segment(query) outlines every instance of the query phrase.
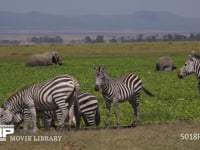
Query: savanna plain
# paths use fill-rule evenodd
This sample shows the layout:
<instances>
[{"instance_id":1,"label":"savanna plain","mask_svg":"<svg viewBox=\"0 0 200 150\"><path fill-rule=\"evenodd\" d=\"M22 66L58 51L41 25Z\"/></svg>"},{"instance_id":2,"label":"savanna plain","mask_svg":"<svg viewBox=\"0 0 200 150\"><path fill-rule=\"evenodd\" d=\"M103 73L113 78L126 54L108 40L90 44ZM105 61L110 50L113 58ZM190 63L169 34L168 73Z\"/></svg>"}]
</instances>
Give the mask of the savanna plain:
<instances>
[{"instance_id":1,"label":"savanna plain","mask_svg":"<svg viewBox=\"0 0 200 150\"><path fill-rule=\"evenodd\" d=\"M183 140L183 136L200 134L200 96L197 87L197 81L195 76L191 75L181 80L177 76L178 70L184 63L187 58L189 53L193 50L200 54L200 42L143 42L139 43L127 43L105 44L45 45L16 45L0 46L0 104L15 92L19 90L23 87L35 83L39 83L60 74L68 74L74 76L79 82L82 90L90 93L96 96L99 102L101 117L100 129L92 128L82 129L78 131L68 131L58 132L53 129L46 131L43 129L36 133L30 135L62 135L62 142L27 142L23 141L17 142L11 142L8 140L5 142L0 142L0 149L21 150L26 149L33 150L37 149L46 150L60 149L69 150L80 150L84 149L93 150L130 150L181 149L199 149L200 145L200 138ZM127 73L133 73L139 75L142 80L145 87L156 96L150 97L141 91L140 104L140 115L141 123L135 128L124 128L112 129L114 128L103 129L105 116L105 104L100 92L94 92L94 73L92 67L93 64L100 65L105 64L107 74L114 78L116 78ZM59 52L64 63L62 66L34 67L25 67L25 62L28 56L32 54L51 50L55 50ZM155 64L158 58L165 55L170 56L173 60L178 69L174 71L158 72L155 71ZM132 109L129 103L119 104L120 126L126 126L131 124L132 113ZM111 107L110 124L111 128L115 126L115 118ZM14 135L20 135L17 131ZM82 128L84 126L82 121Z\"/></svg>"}]
</instances>

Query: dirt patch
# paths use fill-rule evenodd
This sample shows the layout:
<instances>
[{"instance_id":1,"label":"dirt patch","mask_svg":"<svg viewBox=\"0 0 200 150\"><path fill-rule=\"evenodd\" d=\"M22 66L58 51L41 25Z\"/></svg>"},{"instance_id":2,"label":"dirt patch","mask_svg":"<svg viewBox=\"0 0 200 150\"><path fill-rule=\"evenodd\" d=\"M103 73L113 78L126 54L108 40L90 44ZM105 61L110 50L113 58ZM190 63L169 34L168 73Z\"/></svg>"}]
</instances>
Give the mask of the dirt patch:
<instances>
[{"instance_id":1,"label":"dirt patch","mask_svg":"<svg viewBox=\"0 0 200 150\"><path fill-rule=\"evenodd\" d=\"M87 148L83 145L79 145L81 144L71 142L67 140L65 140L63 146L63 150L86 150Z\"/></svg>"}]
</instances>

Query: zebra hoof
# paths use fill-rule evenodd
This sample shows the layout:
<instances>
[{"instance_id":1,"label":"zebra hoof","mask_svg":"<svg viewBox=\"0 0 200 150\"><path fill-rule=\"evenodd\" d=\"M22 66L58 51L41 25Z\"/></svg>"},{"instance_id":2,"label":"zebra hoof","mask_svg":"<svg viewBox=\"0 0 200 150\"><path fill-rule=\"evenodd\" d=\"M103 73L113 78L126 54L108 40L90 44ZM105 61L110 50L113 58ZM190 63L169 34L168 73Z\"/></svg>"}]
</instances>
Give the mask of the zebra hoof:
<instances>
[{"instance_id":1,"label":"zebra hoof","mask_svg":"<svg viewBox=\"0 0 200 150\"><path fill-rule=\"evenodd\" d=\"M55 129L58 131L63 131L64 130L64 126L62 125L60 126L59 126Z\"/></svg>"},{"instance_id":2,"label":"zebra hoof","mask_svg":"<svg viewBox=\"0 0 200 150\"><path fill-rule=\"evenodd\" d=\"M130 128L135 128L136 127L136 123L132 123L130 126Z\"/></svg>"},{"instance_id":3,"label":"zebra hoof","mask_svg":"<svg viewBox=\"0 0 200 150\"><path fill-rule=\"evenodd\" d=\"M114 129L119 129L121 127L119 126L115 126Z\"/></svg>"},{"instance_id":4,"label":"zebra hoof","mask_svg":"<svg viewBox=\"0 0 200 150\"><path fill-rule=\"evenodd\" d=\"M40 129L36 128L31 130L30 129L29 133L35 133Z\"/></svg>"},{"instance_id":5,"label":"zebra hoof","mask_svg":"<svg viewBox=\"0 0 200 150\"><path fill-rule=\"evenodd\" d=\"M20 134L29 134L31 132L28 130L20 129L16 131Z\"/></svg>"}]
</instances>

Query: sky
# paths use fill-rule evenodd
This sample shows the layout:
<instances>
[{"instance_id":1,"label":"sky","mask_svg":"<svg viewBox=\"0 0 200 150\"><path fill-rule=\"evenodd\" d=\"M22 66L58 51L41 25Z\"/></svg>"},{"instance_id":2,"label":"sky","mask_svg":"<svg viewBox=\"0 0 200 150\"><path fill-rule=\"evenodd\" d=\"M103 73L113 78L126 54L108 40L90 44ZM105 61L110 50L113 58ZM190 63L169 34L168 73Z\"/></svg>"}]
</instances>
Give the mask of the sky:
<instances>
[{"instance_id":1,"label":"sky","mask_svg":"<svg viewBox=\"0 0 200 150\"><path fill-rule=\"evenodd\" d=\"M23 12L28 12L37 11L43 13L55 14L70 15L82 15L95 14L104 15L125 14L129 14L133 13L137 11L145 10L158 11L166 11L174 13L181 16L190 17L200 18L200 0L0 0L0 11Z\"/></svg>"}]
</instances>

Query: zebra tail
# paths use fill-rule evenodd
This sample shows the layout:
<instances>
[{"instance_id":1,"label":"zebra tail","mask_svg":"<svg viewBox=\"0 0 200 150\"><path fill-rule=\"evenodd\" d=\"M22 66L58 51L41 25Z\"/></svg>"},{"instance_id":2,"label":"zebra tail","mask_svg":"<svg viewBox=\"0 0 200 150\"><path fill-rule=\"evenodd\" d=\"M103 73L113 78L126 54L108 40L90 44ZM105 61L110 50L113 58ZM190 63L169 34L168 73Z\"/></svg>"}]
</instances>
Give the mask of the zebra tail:
<instances>
[{"instance_id":1,"label":"zebra tail","mask_svg":"<svg viewBox=\"0 0 200 150\"><path fill-rule=\"evenodd\" d=\"M98 107L95 114L95 121L97 128L100 124L100 119L101 121L100 116L100 112Z\"/></svg>"},{"instance_id":2,"label":"zebra tail","mask_svg":"<svg viewBox=\"0 0 200 150\"><path fill-rule=\"evenodd\" d=\"M142 87L142 88L146 94L152 97L154 97L154 95L148 90L144 87Z\"/></svg>"},{"instance_id":3,"label":"zebra tail","mask_svg":"<svg viewBox=\"0 0 200 150\"><path fill-rule=\"evenodd\" d=\"M76 87L73 94L74 96L73 95L74 99L74 114L76 121L76 129L79 129L80 127L80 111L79 106L77 92L78 94Z\"/></svg>"}]
</instances>

